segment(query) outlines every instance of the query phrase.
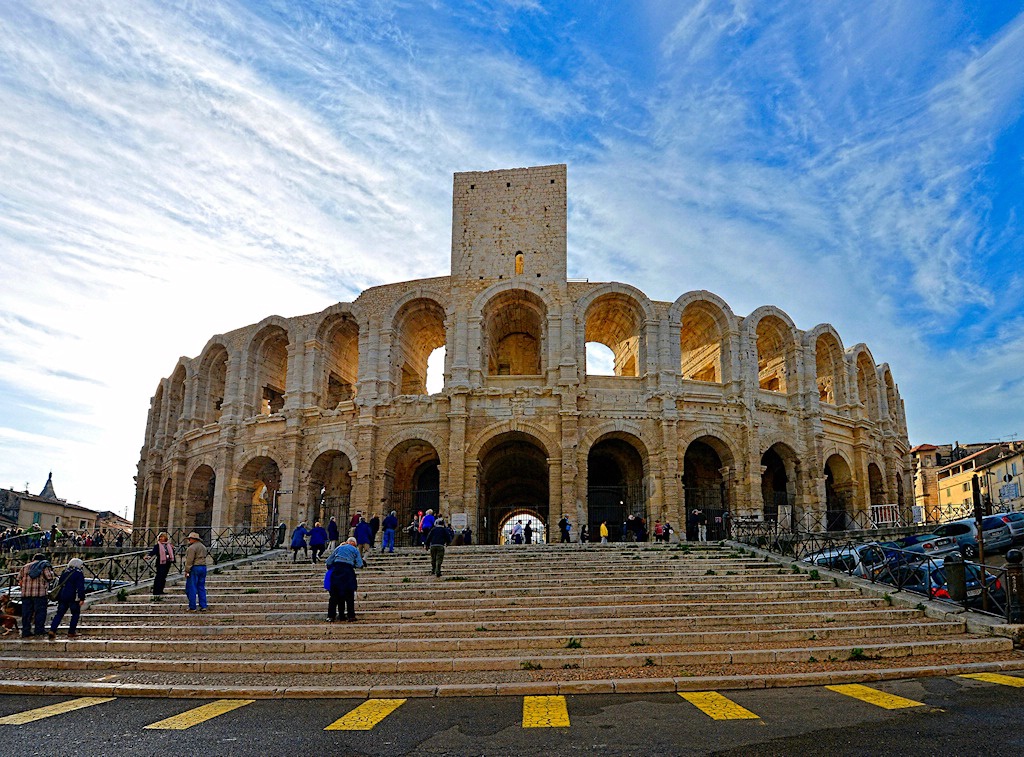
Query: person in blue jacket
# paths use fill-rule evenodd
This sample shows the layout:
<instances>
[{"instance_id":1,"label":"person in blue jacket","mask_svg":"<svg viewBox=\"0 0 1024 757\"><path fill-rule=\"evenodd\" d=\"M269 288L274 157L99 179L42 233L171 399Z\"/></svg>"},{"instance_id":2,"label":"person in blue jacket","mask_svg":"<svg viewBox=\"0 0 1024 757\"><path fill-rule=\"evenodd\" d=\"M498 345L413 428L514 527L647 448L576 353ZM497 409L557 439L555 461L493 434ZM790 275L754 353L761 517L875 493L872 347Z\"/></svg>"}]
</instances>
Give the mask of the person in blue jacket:
<instances>
[{"instance_id":1,"label":"person in blue jacket","mask_svg":"<svg viewBox=\"0 0 1024 757\"><path fill-rule=\"evenodd\" d=\"M328 540L328 533L319 522L315 522L313 529L310 532L310 539L309 543L312 553L311 563L316 564L319 558L325 550Z\"/></svg>"},{"instance_id":2,"label":"person in blue jacket","mask_svg":"<svg viewBox=\"0 0 1024 757\"><path fill-rule=\"evenodd\" d=\"M356 546L356 537L350 537L347 541L336 548L326 560L326 565L331 574L328 586L330 595L327 618L327 622L334 622L336 618L342 618L350 622L356 621L354 601L357 588L356 568L364 567L360 552Z\"/></svg>"},{"instance_id":3,"label":"person in blue jacket","mask_svg":"<svg viewBox=\"0 0 1024 757\"><path fill-rule=\"evenodd\" d=\"M394 552L395 537L398 526L398 521L396 511L392 510L384 519L382 523L383 532L382 541L382 553L386 550L390 553Z\"/></svg>"},{"instance_id":4,"label":"person in blue jacket","mask_svg":"<svg viewBox=\"0 0 1024 757\"><path fill-rule=\"evenodd\" d=\"M58 605L47 635L49 640L56 639L56 632L66 612L70 609L71 613L71 619L69 624L68 639L76 638L77 634L76 630L85 596L84 562L79 558L72 558L58 580L60 589L57 600Z\"/></svg>"},{"instance_id":5,"label":"person in blue jacket","mask_svg":"<svg viewBox=\"0 0 1024 757\"><path fill-rule=\"evenodd\" d=\"M309 556L306 540L307 535L311 532L305 526L305 522L300 522L292 535L291 544L291 548L293 551L293 563L297 562L297 554L300 548L304 553L304 558Z\"/></svg>"}]
</instances>

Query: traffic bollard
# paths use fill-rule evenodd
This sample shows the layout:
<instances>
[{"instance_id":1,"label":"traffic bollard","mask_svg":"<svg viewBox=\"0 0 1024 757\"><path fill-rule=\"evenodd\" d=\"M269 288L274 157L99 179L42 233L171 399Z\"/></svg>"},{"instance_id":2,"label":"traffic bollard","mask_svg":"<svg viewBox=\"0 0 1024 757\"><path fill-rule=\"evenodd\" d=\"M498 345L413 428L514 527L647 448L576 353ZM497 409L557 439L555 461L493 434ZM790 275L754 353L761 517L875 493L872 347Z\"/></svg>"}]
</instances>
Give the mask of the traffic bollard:
<instances>
[{"instance_id":1,"label":"traffic bollard","mask_svg":"<svg viewBox=\"0 0 1024 757\"><path fill-rule=\"evenodd\" d=\"M1024 553L1018 549L1011 549L1006 553L1007 613L1007 619L1010 624L1024 624L1024 564Z\"/></svg>"}]
</instances>

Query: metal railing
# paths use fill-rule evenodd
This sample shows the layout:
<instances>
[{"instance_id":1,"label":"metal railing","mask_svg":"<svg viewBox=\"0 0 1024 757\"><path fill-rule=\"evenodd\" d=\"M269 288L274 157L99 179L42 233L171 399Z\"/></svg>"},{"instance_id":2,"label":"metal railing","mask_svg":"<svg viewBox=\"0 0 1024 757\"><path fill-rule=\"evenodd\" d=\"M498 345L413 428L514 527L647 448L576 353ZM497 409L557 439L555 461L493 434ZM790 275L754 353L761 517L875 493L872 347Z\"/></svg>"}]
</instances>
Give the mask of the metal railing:
<instances>
[{"instance_id":1,"label":"metal railing","mask_svg":"<svg viewBox=\"0 0 1024 757\"><path fill-rule=\"evenodd\" d=\"M945 558L953 554L960 558L957 550L940 556L930 556L921 551L901 548L889 543L868 542L826 532L793 532L780 529L775 524L747 523L734 524L734 540L792 558L806 564L808 571L818 568L836 571L891 587L895 590L921 594L929 599L954 603L967 609L1008 618L1009 609L1006 592L1006 569L998 566L963 561L967 578L966 588L962 596L947 583Z\"/></svg>"}]
</instances>

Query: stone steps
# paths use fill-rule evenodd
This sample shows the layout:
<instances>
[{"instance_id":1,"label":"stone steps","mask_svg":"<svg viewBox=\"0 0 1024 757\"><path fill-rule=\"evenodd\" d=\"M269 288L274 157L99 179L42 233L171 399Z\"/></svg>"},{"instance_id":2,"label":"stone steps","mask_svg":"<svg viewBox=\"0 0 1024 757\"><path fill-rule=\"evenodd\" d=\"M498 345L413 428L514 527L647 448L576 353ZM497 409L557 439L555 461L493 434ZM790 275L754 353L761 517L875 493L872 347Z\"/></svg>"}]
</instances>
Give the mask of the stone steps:
<instances>
[{"instance_id":1,"label":"stone steps","mask_svg":"<svg viewBox=\"0 0 1024 757\"><path fill-rule=\"evenodd\" d=\"M359 574L358 623L324 623L328 596L322 589L323 565L292 565L285 556L218 568L208 579L210 612L185 613L181 586L172 584L164 602L152 604L144 590L119 603L111 598L91 603L83 615L82 634L76 641L24 641L0 637L0 669L8 687L52 679L75 691L94 685L98 672L122 682L130 691L147 692L153 687L207 686L211 697L221 690L324 691L324 687L356 686L401 697L401 691L494 692L509 682L561 684L573 679L583 689L594 676L622 681L675 680L679 676L771 676L783 669L818 674L877 670L881 660L912 660L914 669L948 659L960 664L978 660L990 665L1023 662L1008 638L968 635L961 619L930 618L913 607L892 607L881 595L865 596L858 588L839 588L829 576L815 578L716 546L687 551L672 547L550 547L521 548L452 548L445 559L445 580L428 576L426 552L378 556Z\"/></svg>"}]
</instances>

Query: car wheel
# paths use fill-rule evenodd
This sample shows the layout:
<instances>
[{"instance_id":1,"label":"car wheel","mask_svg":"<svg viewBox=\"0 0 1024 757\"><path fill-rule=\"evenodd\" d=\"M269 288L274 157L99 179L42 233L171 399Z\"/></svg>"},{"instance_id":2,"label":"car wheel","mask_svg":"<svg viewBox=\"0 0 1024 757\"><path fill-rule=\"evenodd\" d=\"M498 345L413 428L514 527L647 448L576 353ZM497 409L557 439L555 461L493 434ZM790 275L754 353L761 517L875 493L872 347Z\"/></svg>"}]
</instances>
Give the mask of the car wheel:
<instances>
[{"instance_id":1,"label":"car wheel","mask_svg":"<svg viewBox=\"0 0 1024 757\"><path fill-rule=\"evenodd\" d=\"M973 559L977 558L978 554L978 547L972 544L968 544L961 547L961 552L962 556L966 559Z\"/></svg>"}]
</instances>

